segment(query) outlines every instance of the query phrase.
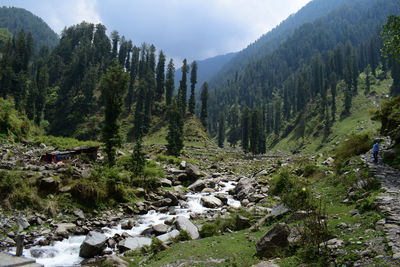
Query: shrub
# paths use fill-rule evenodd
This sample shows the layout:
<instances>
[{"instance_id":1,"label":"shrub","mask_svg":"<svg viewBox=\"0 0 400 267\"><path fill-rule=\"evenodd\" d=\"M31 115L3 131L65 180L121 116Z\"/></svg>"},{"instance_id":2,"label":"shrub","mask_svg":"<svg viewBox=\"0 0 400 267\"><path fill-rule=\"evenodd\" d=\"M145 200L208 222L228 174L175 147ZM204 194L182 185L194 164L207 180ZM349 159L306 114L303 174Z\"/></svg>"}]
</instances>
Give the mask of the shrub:
<instances>
[{"instance_id":1,"label":"shrub","mask_svg":"<svg viewBox=\"0 0 400 267\"><path fill-rule=\"evenodd\" d=\"M181 230L178 236L174 239L176 242L183 241L187 241L192 239L190 235L187 231L183 230Z\"/></svg>"},{"instance_id":2,"label":"shrub","mask_svg":"<svg viewBox=\"0 0 400 267\"><path fill-rule=\"evenodd\" d=\"M156 159L162 162L166 162L166 163L179 165L181 162L182 161L178 158L173 156L160 154L156 156Z\"/></svg>"},{"instance_id":3,"label":"shrub","mask_svg":"<svg viewBox=\"0 0 400 267\"><path fill-rule=\"evenodd\" d=\"M279 195L285 191L287 191L292 187L294 182L293 182L290 174L288 170L282 170L278 175L273 181L274 186L272 188L272 194L275 195Z\"/></svg>"},{"instance_id":4,"label":"shrub","mask_svg":"<svg viewBox=\"0 0 400 267\"><path fill-rule=\"evenodd\" d=\"M339 161L343 161L351 158L351 157L365 153L371 149L372 145L372 141L368 134L353 134L348 137L346 141L342 142L335 150L335 153L336 157Z\"/></svg>"},{"instance_id":5,"label":"shrub","mask_svg":"<svg viewBox=\"0 0 400 267\"><path fill-rule=\"evenodd\" d=\"M221 232L220 226L218 224L211 222L209 223L205 223L201 228L200 232L200 236L204 238L207 237L215 236L220 234Z\"/></svg>"},{"instance_id":6,"label":"shrub","mask_svg":"<svg viewBox=\"0 0 400 267\"><path fill-rule=\"evenodd\" d=\"M303 174L305 177L309 177L313 175L317 172L319 171L319 167L313 164L309 164L305 166L303 170Z\"/></svg>"}]
</instances>

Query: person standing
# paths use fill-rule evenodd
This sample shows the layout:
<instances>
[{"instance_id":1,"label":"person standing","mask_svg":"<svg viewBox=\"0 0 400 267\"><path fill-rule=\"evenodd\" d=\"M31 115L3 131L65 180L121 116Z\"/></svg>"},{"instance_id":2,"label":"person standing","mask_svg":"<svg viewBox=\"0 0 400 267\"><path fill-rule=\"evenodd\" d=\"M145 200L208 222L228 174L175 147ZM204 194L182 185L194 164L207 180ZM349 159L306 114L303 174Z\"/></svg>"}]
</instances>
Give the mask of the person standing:
<instances>
[{"instance_id":1,"label":"person standing","mask_svg":"<svg viewBox=\"0 0 400 267\"><path fill-rule=\"evenodd\" d=\"M378 161L379 147L378 141L375 141L372 149L374 159L374 163L376 163L377 165Z\"/></svg>"}]
</instances>

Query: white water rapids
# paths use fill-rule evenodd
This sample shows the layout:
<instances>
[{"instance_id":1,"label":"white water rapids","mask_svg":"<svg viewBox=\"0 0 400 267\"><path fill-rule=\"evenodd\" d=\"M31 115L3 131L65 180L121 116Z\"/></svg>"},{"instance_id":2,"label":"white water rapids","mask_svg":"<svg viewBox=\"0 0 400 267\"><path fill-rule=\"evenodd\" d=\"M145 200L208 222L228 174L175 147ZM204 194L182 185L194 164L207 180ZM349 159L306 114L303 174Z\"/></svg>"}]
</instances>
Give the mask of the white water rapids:
<instances>
[{"instance_id":1,"label":"white water rapids","mask_svg":"<svg viewBox=\"0 0 400 267\"><path fill-rule=\"evenodd\" d=\"M137 224L130 230L125 230L121 229L121 224L119 224L114 228L106 227L102 229L107 237L112 237L116 234L121 234L125 232L132 236L138 236L146 229L154 225L162 223L166 220L179 216L184 216L189 218L190 214L201 214L211 210L220 210L218 209L212 209L202 206L201 201L201 197L221 193L227 196L228 200L228 206L239 208L241 203L228 194L228 191L235 187L236 183L231 181L229 182L220 182L215 189L219 192L211 193L190 193L186 195L187 199L184 207L179 206L175 208L176 214L172 215L168 213L159 213L153 210L149 211L146 215L137 215ZM61 241L57 241L48 246L33 247L24 251L24 256L34 258L31 253L32 250L36 250L36 254L40 250L39 257L35 258L36 262L42 264L46 267L53 267L80 266L80 262L85 259L79 257L80 246L86 237L83 235L81 236L72 236Z\"/></svg>"}]
</instances>

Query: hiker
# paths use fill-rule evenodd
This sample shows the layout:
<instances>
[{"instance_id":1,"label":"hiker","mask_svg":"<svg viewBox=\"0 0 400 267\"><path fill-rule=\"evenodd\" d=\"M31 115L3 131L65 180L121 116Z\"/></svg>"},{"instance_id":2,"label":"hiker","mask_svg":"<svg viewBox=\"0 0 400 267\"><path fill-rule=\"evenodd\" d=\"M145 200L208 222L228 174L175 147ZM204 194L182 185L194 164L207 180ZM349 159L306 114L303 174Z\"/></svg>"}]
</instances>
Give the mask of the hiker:
<instances>
[{"instance_id":1,"label":"hiker","mask_svg":"<svg viewBox=\"0 0 400 267\"><path fill-rule=\"evenodd\" d=\"M378 141L375 141L372 149L374 159L374 163L378 163L378 159L379 147Z\"/></svg>"}]
</instances>

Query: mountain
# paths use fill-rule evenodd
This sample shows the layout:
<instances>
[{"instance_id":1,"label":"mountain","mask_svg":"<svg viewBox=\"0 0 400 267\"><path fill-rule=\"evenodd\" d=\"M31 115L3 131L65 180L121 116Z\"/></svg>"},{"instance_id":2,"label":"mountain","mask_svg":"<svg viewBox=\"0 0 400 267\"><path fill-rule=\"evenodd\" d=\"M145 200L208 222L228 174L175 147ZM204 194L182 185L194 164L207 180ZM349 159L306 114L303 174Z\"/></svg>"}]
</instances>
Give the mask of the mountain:
<instances>
[{"instance_id":1,"label":"mountain","mask_svg":"<svg viewBox=\"0 0 400 267\"><path fill-rule=\"evenodd\" d=\"M233 58L235 57L236 53L227 53L229 54L221 55L203 60L196 61L198 65L198 69L197 76L198 80L196 88L197 92L201 87L204 82L209 82L211 78L221 70L224 66L226 64ZM182 74L180 69L177 69L175 73L175 86L178 87L181 79Z\"/></svg>"},{"instance_id":2,"label":"mountain","mask_svg":"<svg viewBox=\"0 0 400 267\"><path fill-rule=\"evenodd\" d=\"M241 69L254 59L264 56L276 49L284 41L299 27L305 23L312 22L319 18L323 17L336 8L339 7L348 0L313 0L300 10L296 14L292 15L272 30L262 36L256 41L235 55L232 59L230 63L225 65L212 81L216 83L220 80L229 75L234 75L235 72Z\"/></svg>"},{"instance_id":3,"label":"mountain","mask_svg":"<svg viewBox=\"0 0 400 267\"><path fill-rule=\"evenodd\" d=\"M400 14L400 4L394 0L352 0L340 1L341 5L335 5L329 0L316 0L311 3L316 6L327 7L323 4L331 4L332 10L322 9L320 13L325 15L311 22L304 23L290 34L275 48L266 45L262 46L266 53L253 54L256 45L242 52L228 63L211 85L209 112L211 133L216 134L221 113L225 117L228 127L228 139L238 141L244 136L239 133L245 131L264 132L257 129L244 129L245 121L253 120L252 125L261 125L272 145L293 131L298 130L297 138L303 138L309 128L319 129L318 134L324 134L328 139L333 122L348 116L351 111L353 99L362 88L367 95L370 90L360 86L359 74L369 67L373 77L378 77L378 72L382 71L381 75L386 76L391 65L386 64L380 56L380 32L389 15ZM234 61L244 53L249 53L239 68ZM344 108L339 115L337 107L341 103ZM317 118L312 126L310 118ZM295 13L290 20L299 16ZM238 130L241 121L243 128ZM338 97L345 100L339 102ZM299 12L305 13L306 8ZM378 68L379 63L384 64Z\"/></svg>"},{"instance_id":4,"label":"mountain","mask_svg":"<svg viewBox=\"0 0 400 267\"><path fill-rule=\"evenodd\" d=\"M35 48L38 49L43 46L47 46L51 48L55 47L59 42L59 38L57 34L40 18L25 9L12 7L0 7L0 28L5 28L13 34L16 35L19 31L23 30L32 34L33 39L35 42Z\"/></svg>"}]
</instances>

